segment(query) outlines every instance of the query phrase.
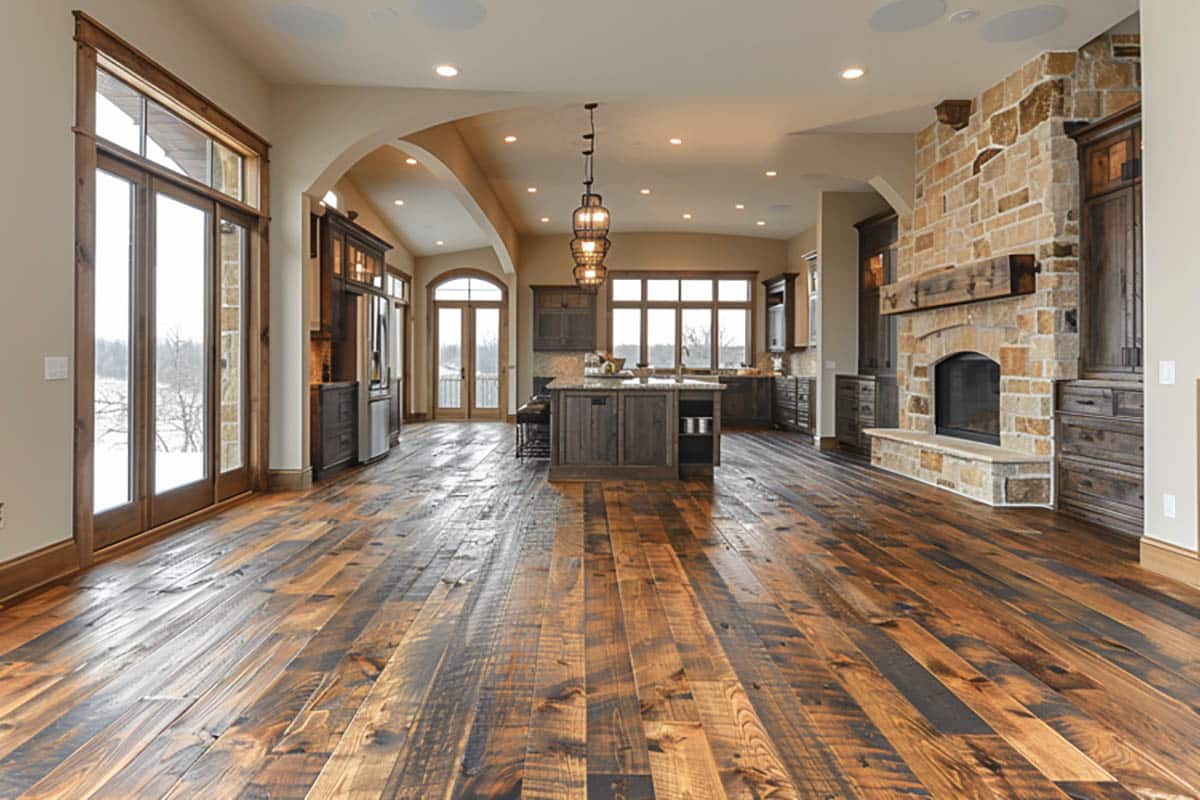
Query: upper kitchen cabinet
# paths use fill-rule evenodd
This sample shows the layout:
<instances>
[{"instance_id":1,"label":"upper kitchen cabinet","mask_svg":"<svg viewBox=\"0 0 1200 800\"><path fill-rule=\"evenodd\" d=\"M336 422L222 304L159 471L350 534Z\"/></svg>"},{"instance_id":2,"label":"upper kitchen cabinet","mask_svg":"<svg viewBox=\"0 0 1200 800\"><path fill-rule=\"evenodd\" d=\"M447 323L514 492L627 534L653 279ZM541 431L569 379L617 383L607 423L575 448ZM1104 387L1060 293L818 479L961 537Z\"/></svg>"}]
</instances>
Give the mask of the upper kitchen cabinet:
<instances>
[{"instance_id":1,"label":"upper kitchen cabinet","mask_svg":"<svg viewBox=\"0 0 1200 800\"><path fill-rule=\"evenodd\" d=\"M533 286L533 351L593 351L596 347L597 310L595 293L589 293L572 286Z\"/></svg>"},{"instance_id":2,"label":"upper kitchen cabinet","mask_svg":"<svg viewBox=\"0 0 1200 800\"><path fill-rule=\"evenodd\" d=\"M384 293L385 255L392 246L356 223L351 217L328 207L322 216L316 217L317 249L319 256L319 283L313 287L312 335L339 340L344 338L344 293L348 290Z\"/></svg>"},{"instance_id":3,"label":"upper kitchen cabinet","mask_svg":"<svg viewBox=\"0 0 1200 800\"><path fill-rule=\"evenodd\" d=\"M808 276L800 273L786 273L763 282L766 296L766 348L768 352L781 353L810 346L810 309Z\"/></svg>"},{"instance_id":4,"label":"upper kitchen cabinet","mask_svg":"<svg viewBox=\"0 0 1200 800\"><path fill-rule=\"evenodd\" d=\"M896 213L891 212L862 221L857 225L859 236L859 344L858 374L863 375L895 375L897 363L897 322L894 316L883 317L880 313L880 295L882 287L895 281L898 234L898 219Z\"/></svg>"}]
</instances>

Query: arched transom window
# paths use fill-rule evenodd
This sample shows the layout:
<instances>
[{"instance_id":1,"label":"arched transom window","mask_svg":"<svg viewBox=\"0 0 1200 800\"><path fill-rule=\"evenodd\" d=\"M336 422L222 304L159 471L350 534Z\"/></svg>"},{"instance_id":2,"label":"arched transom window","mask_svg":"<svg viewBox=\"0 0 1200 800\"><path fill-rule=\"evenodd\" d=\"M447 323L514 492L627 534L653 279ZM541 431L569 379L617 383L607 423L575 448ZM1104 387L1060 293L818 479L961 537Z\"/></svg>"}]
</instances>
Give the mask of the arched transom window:
<instances>
[{"instance_id":1,"label":"arched transom window","mask_svg":"<svg viewBox=\"0 0 1200 800\"><path fill-rule=\"evenodd\" d=\"M500 302L502 298L502 289L496 284L484 279L472 277L462 277L445 280L435 288L434 299L438 301L483 302Z\"/></svg>"}]
</instances>

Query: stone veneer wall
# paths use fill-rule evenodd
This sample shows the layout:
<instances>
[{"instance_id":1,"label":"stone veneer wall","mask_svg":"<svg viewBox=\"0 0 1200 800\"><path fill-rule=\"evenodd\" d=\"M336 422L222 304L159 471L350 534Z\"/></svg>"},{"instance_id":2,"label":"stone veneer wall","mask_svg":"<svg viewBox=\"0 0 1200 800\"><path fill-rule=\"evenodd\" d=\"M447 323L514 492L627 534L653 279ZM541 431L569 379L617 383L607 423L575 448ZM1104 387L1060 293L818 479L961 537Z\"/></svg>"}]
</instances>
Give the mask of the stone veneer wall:
<instances>
[{"instance_id":1,"label":"stone veneer wall","mask_svg":"<svg viewBox=\"0 0 1200 800\"><path fill-rule=\"evenodd\" d=\"M1091 121L1112 114L1140 100L1140 37L1108 34L1089 43L1078 52L1046 52L975 98L968 126L959 131L938 122L917 134L915 213L901 217L897 275L904 278L948 266L1009 254L1035 253L1041 265L1036 294L909 314L899 318L900 428L933 433L933 367L939 360L960 351L978 351L1000 363L1002 447L1029 454L1051 457L1054 380L1077 378L1079 347L1076 319L1078 300L1079 211L1077 147L1064 131L1067 120Z\"/></svg>"}]
</instances>

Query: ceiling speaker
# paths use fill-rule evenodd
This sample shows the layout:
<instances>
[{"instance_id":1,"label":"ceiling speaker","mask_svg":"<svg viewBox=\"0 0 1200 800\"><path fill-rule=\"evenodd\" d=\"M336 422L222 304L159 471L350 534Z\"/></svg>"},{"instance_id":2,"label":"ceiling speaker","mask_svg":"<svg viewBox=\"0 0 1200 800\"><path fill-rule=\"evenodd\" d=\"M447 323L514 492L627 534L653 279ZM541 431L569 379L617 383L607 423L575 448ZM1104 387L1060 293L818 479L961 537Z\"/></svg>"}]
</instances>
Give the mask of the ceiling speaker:
<instances>
[{"instance_id":1,"label":"ceiling speaker","mask_svg":"<svg viewBox=\"0 0 1200 800\"><path fill-rule=\"evenodd\" d=\"M913 31L927 26L940 19L946 12L946 0L894 0L877 9L871 16L868 23L871 30L886 33L897 33Z\"/></svg>"},{"instance_id":2,"label":"ceiling speaker","mask_svg":"<svg viewBox=\"0 0 1200 800\"><path fill-rule=\"evenodd\" d=\"M1024 41L1049 32L1059 27L1065 22L1067 15L1066 9L1051 4L1014 10L988 20L981 28L981 36L985 41L993 43L1006 43Z\"/></svg>"},{"instance_id":3,"label":"ceiling speaker","mask_svg":"<svg viewBox=\"0 0 1200 800\"><path fill-rule=\"evenodd\" d=\"M443 30L468 30L477 27L483 20L486 14L486 10L479 0L417 0L414 4L414 13L419 21L430 27Z\"/></svg>"},{"instance_id":4,"label":"ceiling speaker","mask_svg":"<svg viewBox=\"0 0 1200 800\"><path fill-rule=\"evenodd\" d=\"M334 41L344 36L345 24L341 17L333 13L298 3L277 5L270 10L268 20L270 25L284 34L303 41L317 43Z\"/></svg>"}]
</instances>

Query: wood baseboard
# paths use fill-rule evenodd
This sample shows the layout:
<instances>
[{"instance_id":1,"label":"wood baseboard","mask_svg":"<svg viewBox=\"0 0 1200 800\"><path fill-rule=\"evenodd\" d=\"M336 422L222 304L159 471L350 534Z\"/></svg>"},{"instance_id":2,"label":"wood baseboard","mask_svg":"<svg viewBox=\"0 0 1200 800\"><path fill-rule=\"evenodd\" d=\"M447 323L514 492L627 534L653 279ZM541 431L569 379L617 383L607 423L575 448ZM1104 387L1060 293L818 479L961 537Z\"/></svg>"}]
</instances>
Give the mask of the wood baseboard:
<instances>
[{"instance_id":1,"label":"wood baseboard","mask_svg":"<svg viewBox=\"0 0 1200 800\"><path fill-rule=\"evenodd\" d=\"M0 603L26 595L37 589L74 573L79 570L79 558L76 543L73 538L48 546L0 564Z\"/></svg>"},{"instance_id":2,"label":"wood baseboard","mask_svg":"<svg viewBox=\"0 0 1200 800\"><path fill-rule=\"evenodd\" d=\"M838 449L838 442L836 436L832 437L819 437L818 446L819 450L824 451L832 451Z\"/></svg>"},{"instance_id":3,"label":"wood baseboard","mask_svg":"<svg viewBox=\"0 0 1200 800\"><path fill-rule=\"evenodd\" d=\"M268 470L268 487L270 491L303 491L311 488L313 484L313 474L311 466L302 469L290 470Z\"/></svg>"},{"instance_id":4,"label":"wood baseboard","mask_svg":"<svg viewBox=\"0 0 1200 800\"><path fill-rule=\"evenodd\" d=\"M1194 587L1200 588L1200 554L1171 544L1143 537L1140 541L1140 565L1145 569L1168 577Z\"/></svg>"}]
</instances>

